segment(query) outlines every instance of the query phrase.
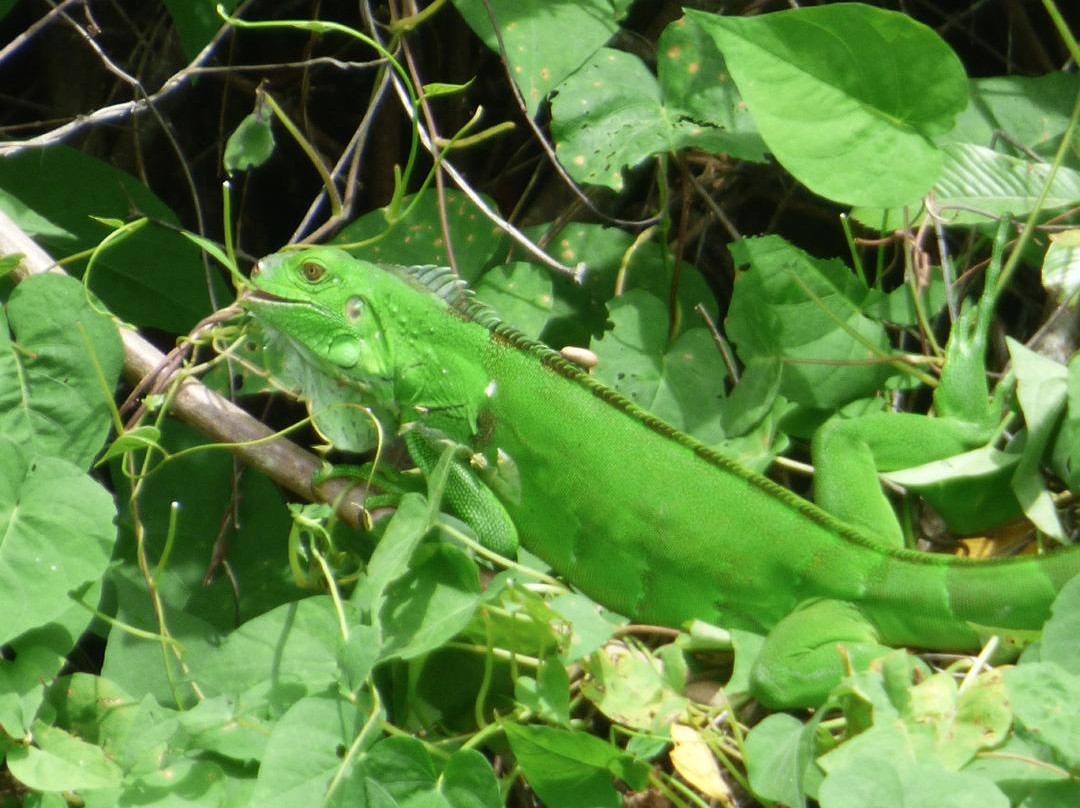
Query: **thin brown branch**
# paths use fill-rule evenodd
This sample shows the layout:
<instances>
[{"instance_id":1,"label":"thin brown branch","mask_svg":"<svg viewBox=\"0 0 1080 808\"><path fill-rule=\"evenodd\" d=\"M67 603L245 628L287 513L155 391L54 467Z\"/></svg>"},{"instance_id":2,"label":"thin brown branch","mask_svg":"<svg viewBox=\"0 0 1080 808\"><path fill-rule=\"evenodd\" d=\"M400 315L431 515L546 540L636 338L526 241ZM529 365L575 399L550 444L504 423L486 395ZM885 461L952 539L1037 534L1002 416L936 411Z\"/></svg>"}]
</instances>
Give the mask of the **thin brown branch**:
<instances>
[{"instance_id":1,"label":"thin brown branch","mask_svg":"<svg viewBox=\"0 0 1080 808\"><path fill-rule=\"evenodd\" d=\"M323 464L319 458L281 436L271 439L275 432L242 409L191 377L181 380L171 405L171 413L215 441L235 445L230 448L246 464L262 472L281 485L308 500L333 503L341 498L338 507L339 516L350 524L360 525L364 498L348 480L330 480L316 488L312 481ZM62 272L50 256L5 214L0 211L0 255L22 254L22 263L12 274L17 281L29 275L50 271ZM125 353L124 374L129 383L137 385L146 377L156 373L166 360L166 356L133 329L121 324L120 331Z\"/></svg>"}]
</instances>

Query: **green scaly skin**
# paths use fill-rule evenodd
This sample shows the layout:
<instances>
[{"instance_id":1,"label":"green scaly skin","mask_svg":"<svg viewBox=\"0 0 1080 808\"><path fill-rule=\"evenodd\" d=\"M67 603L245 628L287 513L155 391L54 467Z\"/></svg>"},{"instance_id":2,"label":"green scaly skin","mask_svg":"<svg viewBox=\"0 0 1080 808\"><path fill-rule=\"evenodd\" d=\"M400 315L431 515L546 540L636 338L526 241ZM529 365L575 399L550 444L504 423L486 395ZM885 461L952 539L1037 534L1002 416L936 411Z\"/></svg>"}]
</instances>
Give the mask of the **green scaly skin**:
<instances>
[{"instance_id":1,"label":"green scaly skin","mask_svg":"<svg viewBox=\"0 0 1080 808\"><path fill-rule=\"evenodd\" d=\"M869 531L851 526L645 412L552 351L505 326L444 275L432 270L386 270L327 247L273 255L259 262L244 304L262 326L328 375L361 387L341 387L341 397L362 399L377 414L387 435L418 428L428 441L428 457L416 459L423 470L439 453L438 440L470 448L474 459L461 465L477 490L460 492L454 509L470 525L499 524L503 511L522 544L596 601L636 620L674 627L693 619L769 635L752 676L754 695L771 707L819 704L846 669L836 644L843 643L856 666L883 652L884 646L972 652L992 633L1025 639L1041 627L1061 586L1080 571L1080 549L1034 557L979 561L896 548ZM484 543L513 542L514 538L477 530ZM473 472L482 456L488 471Z\"/></svg>"}]
</instances>

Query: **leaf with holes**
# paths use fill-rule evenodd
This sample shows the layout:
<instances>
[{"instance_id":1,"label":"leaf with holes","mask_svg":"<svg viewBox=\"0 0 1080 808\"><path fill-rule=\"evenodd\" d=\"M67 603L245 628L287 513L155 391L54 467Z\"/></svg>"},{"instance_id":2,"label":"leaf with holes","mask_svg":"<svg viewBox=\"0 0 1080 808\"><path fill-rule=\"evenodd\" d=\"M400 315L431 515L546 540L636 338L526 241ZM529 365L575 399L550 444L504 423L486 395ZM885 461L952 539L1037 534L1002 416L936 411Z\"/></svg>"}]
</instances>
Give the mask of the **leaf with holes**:
<instances>
[{"instance_id":1,"label":"leaf with holes","mask_svg":"<svg viewBox=\"0 0 1080 808\"><path fill-rule=\"evenodd\" d=\"M650 156L695 147L712 152L727 152L748 160L762 160L764 148L748 117L740 109L738 93L726 76L726 68L717 50L693 24L676 23L670 25L660 43L659 79L638 58L626 52L606 48L599 51L559 87L552 104L552 131L559 159L577 181L622 190L625 180L622 169L635 167Z\"/></svg>"},{"instance_id":2,"label":"leaf with holes","mask_svg":"<svg viewBox=\"0 0 1080 808\"><path fill-rule=\"evenodd\" d=\"M514 80L520 91L530 116L535 115L540 104L552 89L572 73L616 33L618 21L630 3L605 0L454 0L454 4L476 34L494 51L503 52Z\"/></svg>"}]
</instances>

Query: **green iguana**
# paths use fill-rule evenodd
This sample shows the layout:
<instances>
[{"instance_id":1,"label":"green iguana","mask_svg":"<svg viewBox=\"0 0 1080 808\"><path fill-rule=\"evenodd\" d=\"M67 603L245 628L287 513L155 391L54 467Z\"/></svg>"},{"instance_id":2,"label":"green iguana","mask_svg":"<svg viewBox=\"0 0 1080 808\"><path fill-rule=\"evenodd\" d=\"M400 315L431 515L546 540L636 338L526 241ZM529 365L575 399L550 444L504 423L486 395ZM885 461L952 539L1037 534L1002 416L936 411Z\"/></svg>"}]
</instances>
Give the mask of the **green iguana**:
<instances>
[{"instance_id":1,"label":"green iguana","mask_svg":"<svg viewBox=\"0 0 1080 808\"><path fill-rule=\"evenodd\" d=\"M883 653L887 646L975 652L992 633L1020 645L1041 627L1061 586L1080 571L1080 549L1039 556L979 561L898 548L886 537L841 520L649 414L544 345L531 341L501 322L444 269L382 269L333 248L320 247L276 254L259 261L243 303L268 334L269 344L316 414L344 401L365 406L344 424L322 430L340 448L363 451L375 443L374 419L388 437L401 433L417 465L429 474L447 445L459 448L446 489L446 506L473 528L483 543L506 554L520 542L593 599L638 621L677 627L692 619L769 635L751 676L754 695L772 708L820 704L846 670L839 643L857 668Z\"/></svg>"}]
</instances>

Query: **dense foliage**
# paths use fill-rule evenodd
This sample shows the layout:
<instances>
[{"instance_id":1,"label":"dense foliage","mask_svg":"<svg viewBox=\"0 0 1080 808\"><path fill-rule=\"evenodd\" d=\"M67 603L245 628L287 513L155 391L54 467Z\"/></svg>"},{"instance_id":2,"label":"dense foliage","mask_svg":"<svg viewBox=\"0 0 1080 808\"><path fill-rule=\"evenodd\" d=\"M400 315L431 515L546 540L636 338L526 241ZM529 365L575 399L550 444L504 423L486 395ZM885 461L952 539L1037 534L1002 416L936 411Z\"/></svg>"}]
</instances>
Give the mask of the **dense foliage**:
<instances>
[{"instance_id":1,"label":"dense foliage","mask_svg":"<svg viewBox=\"0 0 1080 808\"><path fill-rule=\"evenodd\" d=\"M1080 587L1066 589L1041 641L1014 667L987 668L984 660L931 658L939 672L916 685L897 676L907 650L849 678L815 715L767 714L746 696L747 668L761 638L630 625L549 575L537 559L491 560L423 485L358 527L355 507L337 517L311 484L319 461L297 447L279 452L273 430L339 464L359 459L327 449L302 407L268 376L246 320L228 307L254 259L294 241L333 242L376 262L449 265L511 325L552 345L591 349L597 378L691 435L807 495L807 441L831 415L931 410L951 327L965 309L996 317L986 368L967 388L985 405L992 390L1000 429L988 446L895 475L908 540L955 541L947 527L980 534L962 552L1001 553L1006 539L1068 542L1080 469L1080 383L1073 298L1080 284L1079 48L1055 3L979 2L946 15L936 4L784 4L607 0L438 0L417 2L0 1L0 200L4 311L0 350L0 791L8 805L550 805L554 806L783 804L940 806L1073 805L1080 802L1080 660L1075 639ZM194 377L243 411L179 384ZM18 234L28 233L67 274L40 273L50 262Z\"/></svg>"}]
</instances>

